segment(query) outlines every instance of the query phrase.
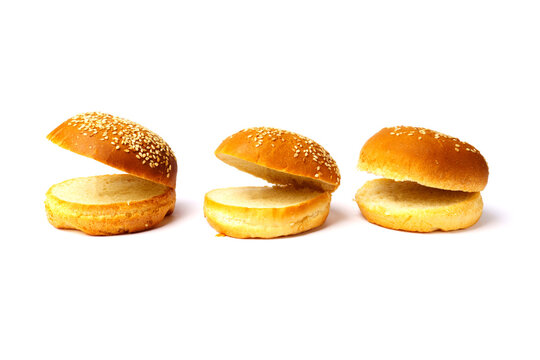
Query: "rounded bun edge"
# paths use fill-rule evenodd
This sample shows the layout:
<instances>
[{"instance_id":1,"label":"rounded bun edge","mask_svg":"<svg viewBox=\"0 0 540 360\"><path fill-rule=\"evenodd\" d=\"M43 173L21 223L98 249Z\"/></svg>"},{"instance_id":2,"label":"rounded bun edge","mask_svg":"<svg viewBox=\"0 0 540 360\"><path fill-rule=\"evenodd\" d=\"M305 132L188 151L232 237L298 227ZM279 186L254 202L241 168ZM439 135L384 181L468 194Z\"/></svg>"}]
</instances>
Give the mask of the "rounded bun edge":
<instances>
[{"instance_id":1,"label":"rounded bun edge","mask_svg":"<svg viewBox=\"0 0 540 360\"><path fill-rule=\"evenodd\" d=\"M75 116L65 121L46 136L48 140L63 148L98 161L125 172L172 188L176 188L177 164L176 158L171 148L159 135L136 123L126 119L100 112L87 112Z\"/></svg>"},{"instance_id":2,"label":"rounded bun edge","mask_svg":"<svg viewBox=\"0 0 540 360\"><path fill-rule=\"evenodd\" d=\"M406 126L398 126L384 128L368 139L361 150L357 168L390 179L401 181L413 181L425 186L448 190L471 192L478 192L484 189L487 184L489 173L487 162L479 151L473 146L456 138L426 128Z\"/></svg>"},{"instance_id":3,"label":"rounded bun edge","mask_svg":"<svg viewBox=\"0 0 540 360\"><path fill-rule=\"evenodd\" d=\"M221 160L230 165L275 184L306 186L324 191L334 191L339 187L341 179L339 169L335 161L323 147L314 141L304 136L289 131L266 127L254 127L242 130L226 138L215 151L215 155Z\"/></svg>"}]
</instances>

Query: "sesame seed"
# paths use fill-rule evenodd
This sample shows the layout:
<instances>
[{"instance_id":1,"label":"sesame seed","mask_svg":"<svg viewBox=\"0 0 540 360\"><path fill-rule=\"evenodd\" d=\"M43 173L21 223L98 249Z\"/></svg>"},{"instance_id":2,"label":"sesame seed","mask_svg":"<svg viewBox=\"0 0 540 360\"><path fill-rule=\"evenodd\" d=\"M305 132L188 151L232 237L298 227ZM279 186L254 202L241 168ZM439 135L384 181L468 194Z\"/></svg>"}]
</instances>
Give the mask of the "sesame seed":
<instances>
[{"instance_id":1,"label":"sesame seed","mask_svg":"<svg viewBox=\"0 0 540 360\"><path fill-rule=\"evenodd\" d=\"M282 143L286 141L292 145L289 149L293 158L298 158L303 151L302 161L307 164L313 162L313 169L317 168L317 177L322 176L321 169L324 165L329 171L327 176L340 181L339 170L335 162L325 149L311 139L295 133L278 129L266 127L259 127L257 128L251 128L242 130L241 132L249 131L245 138L253 139L253 144L256 148L265 141L270 142L271 146L276 148L280 147ZM333 173L338 176L332 176ZM288 145L283 145L289 147Z\"/></svg>"},{"instance_id":2,"label":"sesame seed","mask_svg":"<svg viewBox=\"0 0 540 360\"><path fill-rule=\"evenodd\" d=\"M67 124L76 128L85 136L101 133L100 141L109 140L109 133L115 135L109 143L118 151L121 145L125 146L124 153L134 152L135 158L142 160L143 165L149 160L149 156L156 161L150 162L147 166L156 167L163 165L163 169L168 174L171 170L166 168L166 164L171 160L175 158L174 154L170 148L161 137L147 129L129 120L100 112L90 112L81 114L68 119ZM143 146L148 147L148 152L142 152Z\"/></svg>"}]
</instances>

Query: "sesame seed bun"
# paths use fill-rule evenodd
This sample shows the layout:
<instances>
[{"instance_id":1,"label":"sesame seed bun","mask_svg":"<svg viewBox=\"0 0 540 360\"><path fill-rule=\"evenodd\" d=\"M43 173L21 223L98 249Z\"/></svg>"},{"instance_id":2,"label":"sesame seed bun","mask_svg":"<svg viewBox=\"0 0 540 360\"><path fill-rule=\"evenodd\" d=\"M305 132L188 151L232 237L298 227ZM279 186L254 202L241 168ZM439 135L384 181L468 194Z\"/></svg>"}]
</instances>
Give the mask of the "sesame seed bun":
<instances>
[{"instance_id":1,"label":"sesame seed bun","mask_svg":"<svg viewBox=\"0 0 540 360\"><path fill-rule=\"evenodd\" d=\"M74 116L61 124L47 136L49 140L63 148L79 154L96 160L120 170L144 179L167 186L174 189L176 185L177 164L176 159L170 147L161 137L140 125L131 121L115 116L98 112L89 112Z\"/></svg>"},{"instance_id":2,"label":"sesame seed bun","mask_svg":"<svg viewBox=\"0 0 540 360\"><path fill-rule=\"evenodd\" d=\"M272 238L300 233L317 227L323 224L329 212L331 197L330 192L322 192L307 188L300 189L292 187L274 186L276 187L245 187L229 188L212 190L205 195L204 204L204 213L207 220L212 227L222 234L237 238Z\"/></svg>"},{"instance_id":3,"label":"sesame seed bun","mask_svg":"<svg viewBox=\"0 0 540 360\"><path fill-rule=\"evenodd\" d=\"M438 230L448 231L466 228L471 226L477 222L481 215L483 206L482 198L479 192L473 192L451 191L432 188L408 181L403 182L386 179L376 179L367 182L356 194L355 199L364 217L372 223L391 229L418 232L430 232Z\"/></svg>"},{"instance_id":4,"label":"sesame seed bun","mask_svg":"<svg viewBox=\"0 0 540 360\"><path fill-rule=\"evenodd\" d=\"M205 195L204 213L209 224L222 234L239 238L272 238L300 233L320 226L326 220L329 210L332 192L336 190L340 183L340 174L336 163L324 148L312 140L292 132L268 127L256 127L242 130L226 138L215 151L215 155L222 161L243 171L264 179L279 186L271 187L243 187L212 190Z\"/></svg>"},{"instance_id":5,"label":"sesame seed bun","mask_svg":"<svg viewBox=\"0 0 540 360\"><path fill-rule=\"evenodd\" d=\"M358 164L358 169L388 178L403 181L412 181L427 186L441 189L471 192L477 192L483 190L487 183L489 171L485 159L475 147L454 137L447 136L432 130L417 127L403 126L384 128L370 138L363 147L360 153Z\"/></svg>"},{"instance_id":6,"label":"sesame seed bun","mask_svg":"<svg viewBox=\"0 0 540 360\"><path fill-rule=\"evenodd\" d=\"M54 226L61 229L76 229L91 235L113 235L136 232L151 229L160 223L165 216L173 212L175 204L175 190L170 187L127 174L114 174L70 179L58 184L53 185L46 194L45 207L48 220Z\"/></svg>"},{"instance_id":7,"label":"sesame seed bun","mask_svg":"<svg viewBox=\"0 0 540 360\"><path fill-rule=\"evenodd\" d=\"M290 185L301 187L308 187L324 191L335 191L340 183L340 174L336 162L324 148L309 138L289 131L265 127L255 127L240 131L226 138L215 151L215 155L221 160L230 165L275 184Z\"/></svg>"}]
</instances>

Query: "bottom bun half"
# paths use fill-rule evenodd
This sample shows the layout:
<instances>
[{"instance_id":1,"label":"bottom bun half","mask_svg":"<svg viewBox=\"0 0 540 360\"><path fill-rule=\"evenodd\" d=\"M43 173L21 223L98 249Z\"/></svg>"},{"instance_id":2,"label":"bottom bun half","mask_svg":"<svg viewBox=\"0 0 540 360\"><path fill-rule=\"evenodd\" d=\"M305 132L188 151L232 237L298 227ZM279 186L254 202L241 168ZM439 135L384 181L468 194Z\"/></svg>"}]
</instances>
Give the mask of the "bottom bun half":
<instances>
[{"instance_id":1,"label":"bottom bun half","mask_svg":"<svg viewBox=\"0 0 540 360\"><path fill-rule=\"evenodd\" d=\"M482 214L483 204L482 198L479 192L467 192L443 190L423 186L414 182L406 181L401 182L388 179L377 179L369 181L357 191L355 199L363 216L370 222L391 229L415 232L430 232L439 230L448 231L466 228L475 224Z\"/></svg>"},{"instance_id":2,"label":"bottom bun half","mask_svg":"<svg viewBox=\"0 0 540 360\"><path fill-rule=\"evenodd\" d=\"M300 233L313 229L323 224L328 215L330 206L331 196L330 192L321 192L309 189L299 189L291 187L236 187L212 190L205 195L204 206L204 214L210 225L220 233L234 238L273 238Z\"/></svg>"},{"instance_id":3,"label":"bottom bun half","mask_svg":"<svg viewBox=\"0 0 540 360\"><path fill-rule=\"evenodd\" d=\"M118 174L114 175L103 175L71 179L52 186L46 194L45 207L48 220L54 226L61 229L76 229L90 235L113 235L143 231L157 226L165 217L174 211L176 197L175 190L166 186L126 174Z\"/></svg>"}]
</instances>

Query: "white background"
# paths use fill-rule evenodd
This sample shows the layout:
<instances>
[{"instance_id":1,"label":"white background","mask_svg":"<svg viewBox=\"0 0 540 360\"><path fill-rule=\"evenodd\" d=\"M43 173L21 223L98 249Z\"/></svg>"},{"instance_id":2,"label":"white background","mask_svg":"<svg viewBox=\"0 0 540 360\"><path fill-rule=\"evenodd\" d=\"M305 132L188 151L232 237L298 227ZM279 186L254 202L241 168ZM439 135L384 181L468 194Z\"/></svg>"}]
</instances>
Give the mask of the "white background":
<instances>
[{"instance_id":1,"label":"white background","mask_svg":"<svg viewBox=\"0 0 540 360\"><path fill-rule=\"evenodd\" d=\"M540 359L540 246L537 233L537 129L540 89L540 14L535 1L287 1L236 1L146 2L4 1L0 3L0 106L3 191L1 211L0 270L0 359ZM75 231L60 231L48 224L42 201L50 185L74 177L117 172L108 167L48 143L46 134L72 115L88 111L103 111L136 121L161 135L174 148L179 164L176 212L158 229L137 234L112 237L91 237ZM386 230L364 221L352 199L356 190L370 177L355 170L361 145L381 127L403 124L428 127L472 143L485 155L490 167L489 183L484 193L484 216L471 229L448 233L418 234ZM342 171L342 185L334 194L331 212L324 227L308 234L266 241L218 237L202 216L203 193L219 187L265 183L220 162L212 153L223 138L245 127L264 125L292 130L316 140L331 153Z\"/></svg>"}]
</instances>

